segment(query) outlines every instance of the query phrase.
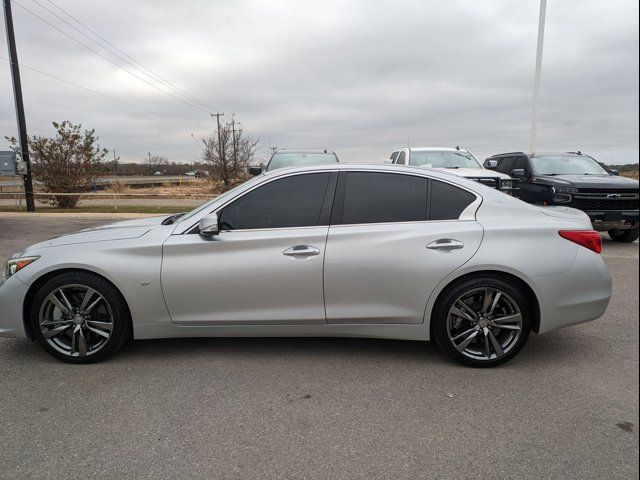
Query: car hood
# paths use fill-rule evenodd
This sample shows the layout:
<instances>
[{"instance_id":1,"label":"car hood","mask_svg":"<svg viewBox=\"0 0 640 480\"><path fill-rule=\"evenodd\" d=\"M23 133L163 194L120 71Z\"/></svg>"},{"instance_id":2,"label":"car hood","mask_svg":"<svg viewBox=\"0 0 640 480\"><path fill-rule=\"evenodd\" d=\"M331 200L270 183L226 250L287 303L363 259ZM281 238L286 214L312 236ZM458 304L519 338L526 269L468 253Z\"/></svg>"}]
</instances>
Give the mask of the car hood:
<instances>
[{"instance_id":1,"label":"car hood","mask_svg":"<svg viewBox=\"0 0 640 480\"><path fill-rule=\"evenodd\" d=\"M536 179L542 180L546 183L552 184L573 186L577 188L605 188L622 189L626 188L633 190L639 188L639 181L622 176L596 175L537 175Z\"/></svg>"},{"instance_id":2,"label":"car hood","mask_svg":"<svg viewBox=\"0 0 640 480\"><path fill-rule=\"evenodd\" d=\"M458 176L465 177L495 178L498 177L504 179L508 179L512 178L505 174L491 170L480 168L451 168L429 167L425 167L437 171L454 174Z\"/></svg>"},{"instance_id":3,"label":"car hood","mask_svg":"<svg viewBox=\"0 0 640 480\"><path fill-rule=\"evenodd\" d=\"M127 239L140 237L149 231L160 226L162 222L168 216L161 216L159 217L152 217L123 221L73 232L30 246L29 249L32 249L91 242L96 242Z\"/></svg>"}]
</instances>

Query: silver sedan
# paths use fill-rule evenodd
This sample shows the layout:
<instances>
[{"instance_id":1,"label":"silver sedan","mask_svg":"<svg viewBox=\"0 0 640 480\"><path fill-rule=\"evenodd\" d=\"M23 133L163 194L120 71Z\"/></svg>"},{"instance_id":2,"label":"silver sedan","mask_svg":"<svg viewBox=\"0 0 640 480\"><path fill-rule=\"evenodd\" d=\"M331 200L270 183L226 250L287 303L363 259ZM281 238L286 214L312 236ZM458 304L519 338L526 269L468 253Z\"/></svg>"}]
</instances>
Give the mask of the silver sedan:
<instances>
[{"instance_id":1,"label":"silver sedan","mask_svg":"<svg viewBox=\"0 0 640 480\"><path fill-rule=\"evenodd\" d=\"M111 355L132 338L266 336L343 336L435 341L448 356L470 366L494 366L513 358L523 347L531 331L541 334L602 316L611 296L611 278L600 256L600 238L583 212L567 208L539 208L474 182L450 174L409 167L350 165L328 165L272 171L258 176L186 214L121 222L78 232L30 246L7 261L0 291L0 335L34 339L52 356L71 363L95 362Z\"/></svg>"}]
</instances>

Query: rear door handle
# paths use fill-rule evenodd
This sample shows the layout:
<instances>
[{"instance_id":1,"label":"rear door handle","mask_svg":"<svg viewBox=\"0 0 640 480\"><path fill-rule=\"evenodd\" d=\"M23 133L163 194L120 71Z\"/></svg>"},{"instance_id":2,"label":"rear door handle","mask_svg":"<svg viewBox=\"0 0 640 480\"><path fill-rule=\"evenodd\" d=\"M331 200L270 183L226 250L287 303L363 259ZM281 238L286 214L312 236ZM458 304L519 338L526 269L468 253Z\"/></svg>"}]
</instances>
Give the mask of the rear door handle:
<instances>
[{"instance_id":1,"label":"rear door handle","mask_svg":"<svg viewBox=\"0 0 640 480\"><path fill-rule=\"evenodd\" d=\"M435 250L439 252L447 253L456 250L462 249L464 246L463 242L453 239L439 239L426 245L426 249Z\"/></svg>"},{"instance_id":2,"label":"rear door handle","mask_svg":"<svg viewBox=\"0 0 640 480\"><path fill-rule=\"evenodd\" d=\"M283 255L287 256L298 257L315 256L320 254L320 250L314 246L308 245L296 245L282 252Z\"/></svg>"}]
</instances>

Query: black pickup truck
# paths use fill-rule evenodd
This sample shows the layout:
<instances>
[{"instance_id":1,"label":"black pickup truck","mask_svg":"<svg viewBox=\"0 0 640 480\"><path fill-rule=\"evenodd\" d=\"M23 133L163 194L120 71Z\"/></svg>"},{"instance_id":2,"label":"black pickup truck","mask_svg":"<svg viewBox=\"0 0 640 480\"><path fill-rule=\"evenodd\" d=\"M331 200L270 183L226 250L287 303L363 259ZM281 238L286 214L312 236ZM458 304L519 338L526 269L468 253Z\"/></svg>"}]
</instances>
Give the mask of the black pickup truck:
<instances>
[{"instance_id":1,"label":"black pickup truck","mask_svg":"<svg viewBox=\"0 0 640 480\"><path fill-rule=\"evenodd\" d=\"M574 208L584 211L591 219L594 229L608 232L613 241L632 242L639 238L639 181L619 176L617 171L610 170L591 157L580 152L527 154L522 152L513 152L495 155L486 159L484 163L485 167L511 176L520 180L515 195L529 203L543 205L560 205Z\"/></svg>"}]
</instances>

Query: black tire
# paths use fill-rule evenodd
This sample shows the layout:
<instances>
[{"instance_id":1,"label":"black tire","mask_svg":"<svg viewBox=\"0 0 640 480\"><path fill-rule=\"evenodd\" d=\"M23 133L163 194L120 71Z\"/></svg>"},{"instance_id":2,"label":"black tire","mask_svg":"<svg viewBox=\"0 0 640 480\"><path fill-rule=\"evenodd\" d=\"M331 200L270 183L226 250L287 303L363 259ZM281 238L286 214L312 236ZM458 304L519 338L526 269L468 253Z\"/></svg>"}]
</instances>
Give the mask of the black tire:
<instances>
[{"instance_id":1,"label":"black tire","mask_svg":"<svg viewBox=\"0 0 640 480\"><path fill-rule=\"evenodd\" d=\"M625 243L629 243L633 242L638 239L640 235L640 231L639 226L631 229L625 230L609 230L608 233L610 237L613 241Z\"/></svg>"},{"instance_id":2,"label":"black tire","mask_svg":"<svg viewBox=\"0 0 640 480\"><path fill-rule=\"evenodd\" d=\"M431 335L443 352L452 359L467 366L476 367L493 367L504 363L512 359L525 345L531 330L531 308L524 294L517 288L499 277L485 276L479 276L460 280L447 287L438 300L433 312L431 324ZM503 299L509 298L509 302L517 305L521 319L519 337L513 339L509 345L509 349L504 351L502 356L495 358L487 358L481 359L471 358L458 350L453 344L448 332L448 323L450 315L452 321L467 321L449 313L455 301L467 293L486 288L500 291ZM495 338L505 332L494 325L490 327L496 334ZM473 342L479 342L484 340L482 328ZM468 328L477 328L479 323L474 324L470 322L466 327L461 327L461 332ZM496 349L493 354L498 355Z\"/></svg>"},{"instance_id":3,"label":"black tire","mask_svg":"<svg viewBox=\"0 0 640 480\"><path fill-rule=\"evenodd\" d=\"M35 338L44 350L54 357L67 363L84 364L99 362L109 357L126 344L132 338L132 331L131 320L128 308L124 299L118 290L110 283L100 276L87 272L79 271L64 272L45 283L36 293L31 304L29 321ZM62 287L66 288L71 285L87 287L95 291L97 295L102 297L102 306L96 307L105 310L112 316L110 335L94 352L88 351L82 356L76 356L60 351L52 346L44 337L40 323L40 315L49 303L47 297ZM96 335L97 343L99 343L100 337ZM87 336L86 344L88 345L89 337ZM96 334L87 332L89 336ZM65 335L70 336L67 332ZM61 322L65 320L57 320Z\"/></svg>"}]
</instances>

